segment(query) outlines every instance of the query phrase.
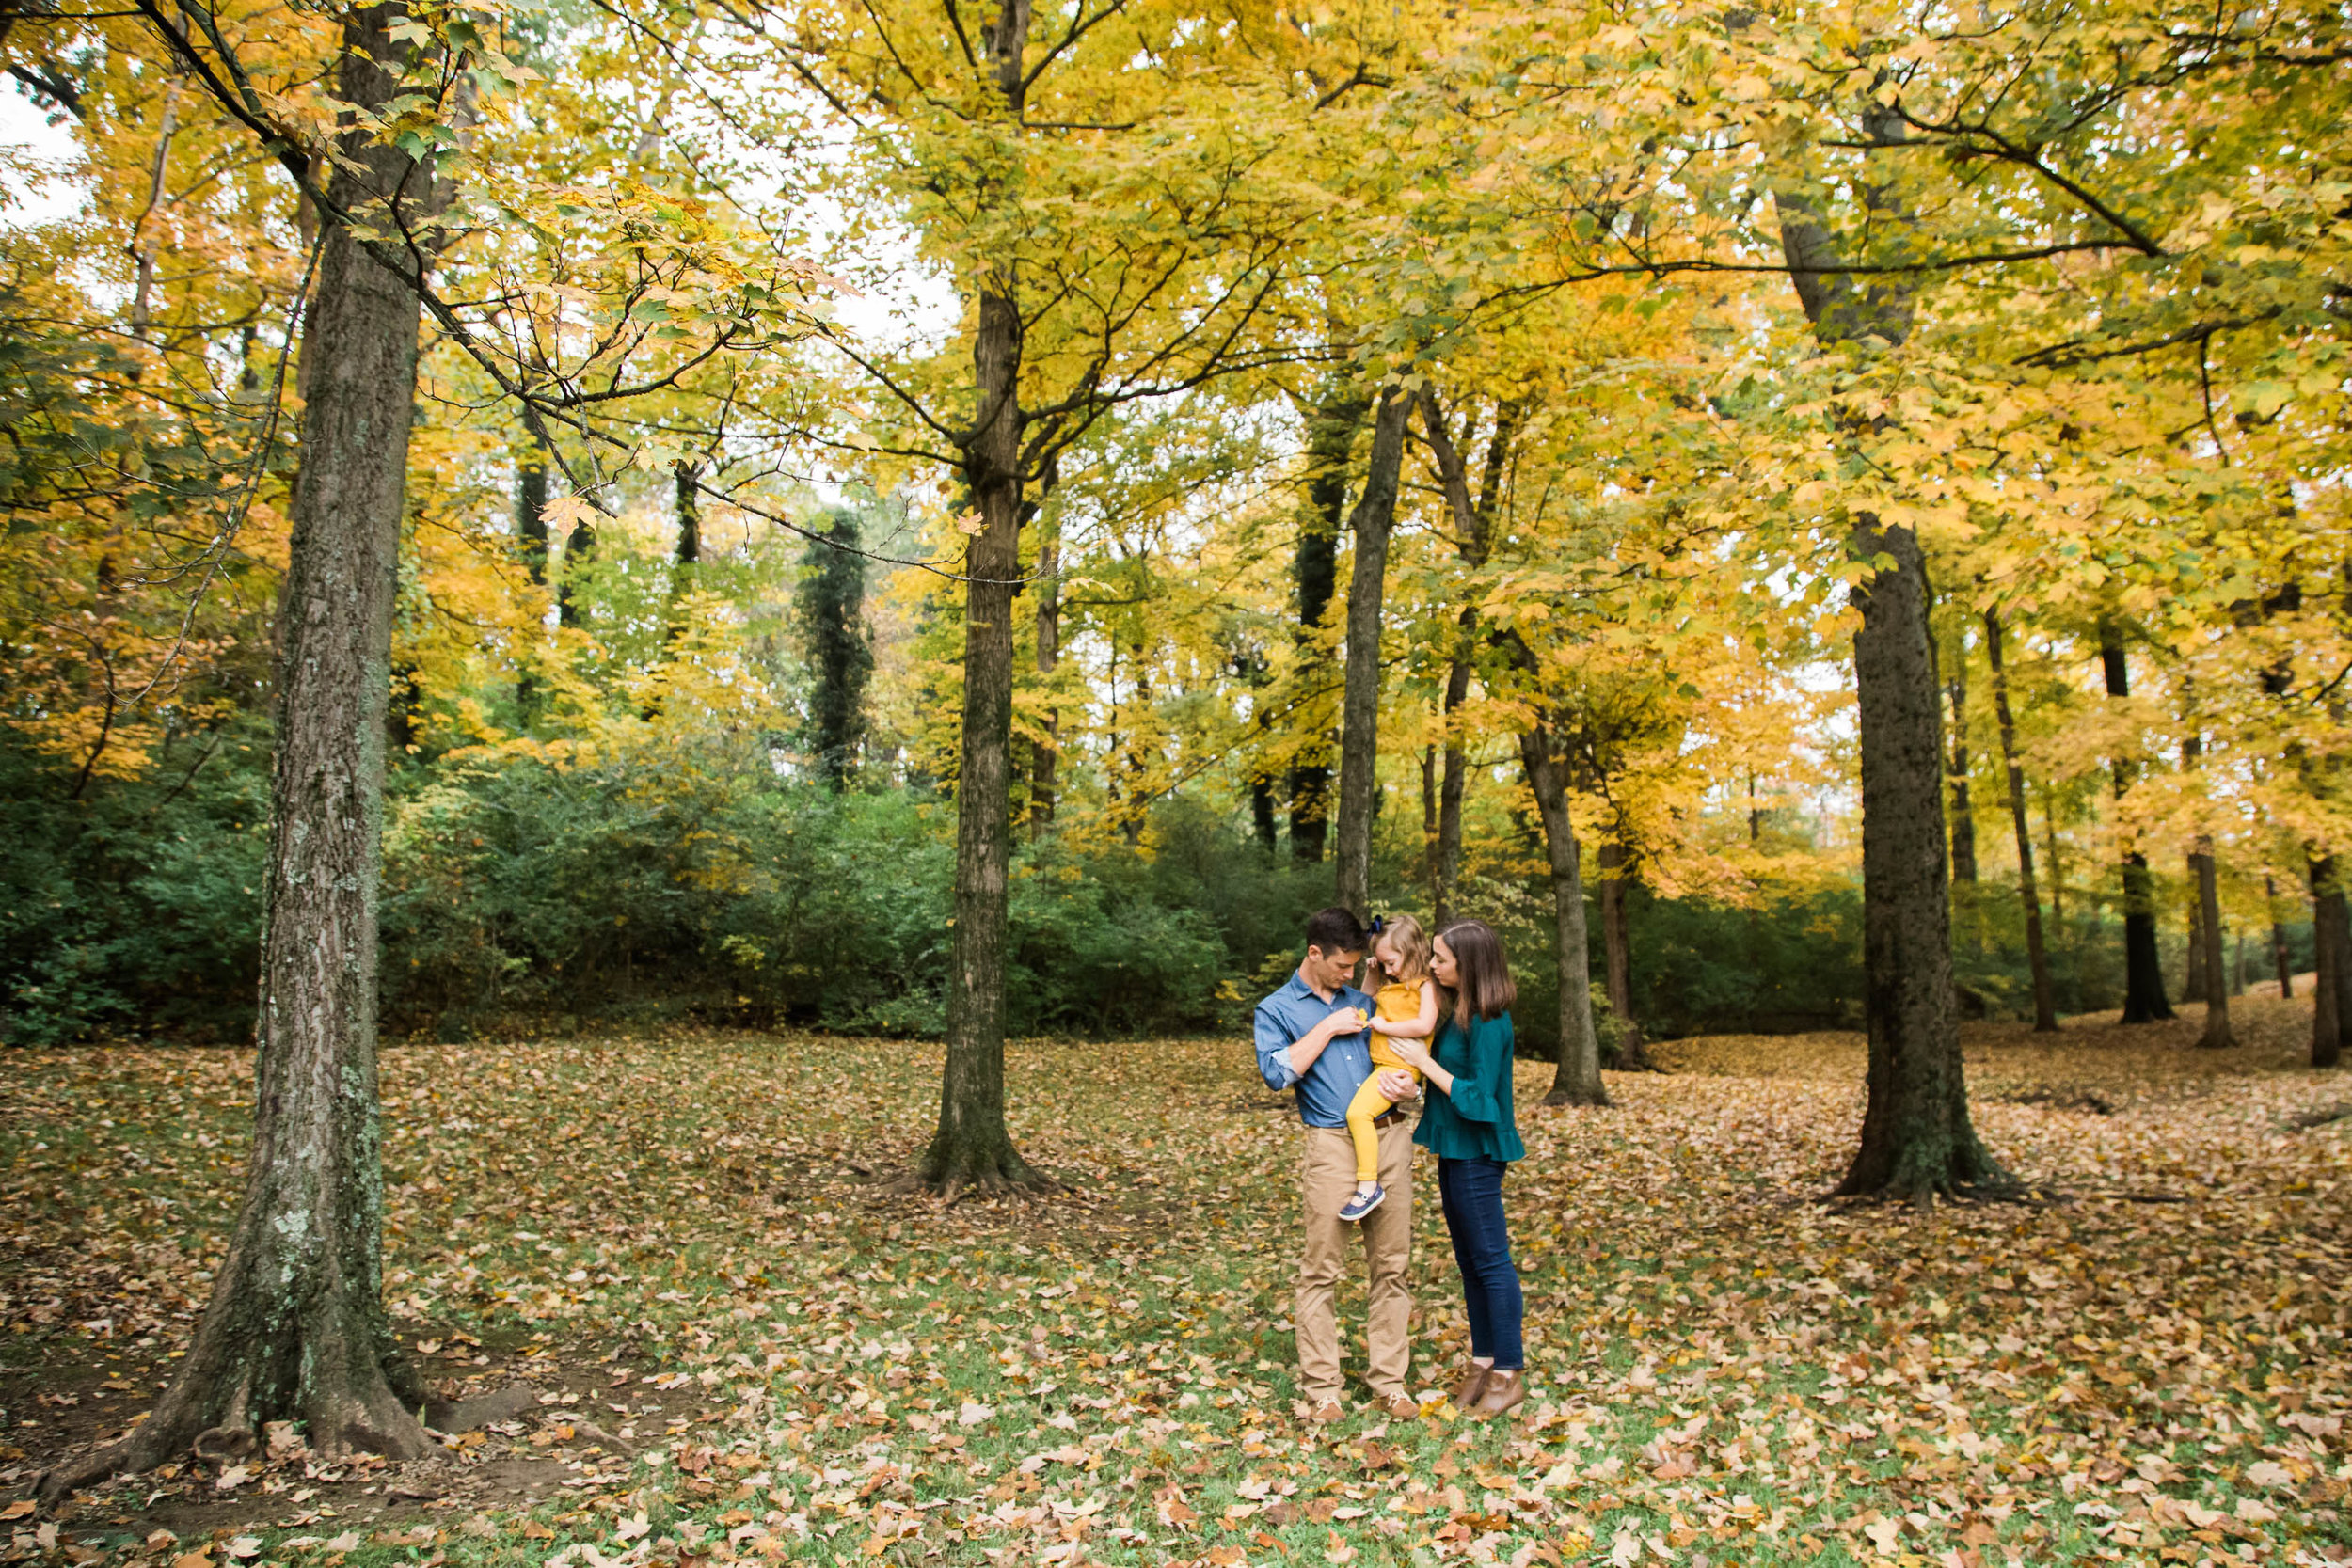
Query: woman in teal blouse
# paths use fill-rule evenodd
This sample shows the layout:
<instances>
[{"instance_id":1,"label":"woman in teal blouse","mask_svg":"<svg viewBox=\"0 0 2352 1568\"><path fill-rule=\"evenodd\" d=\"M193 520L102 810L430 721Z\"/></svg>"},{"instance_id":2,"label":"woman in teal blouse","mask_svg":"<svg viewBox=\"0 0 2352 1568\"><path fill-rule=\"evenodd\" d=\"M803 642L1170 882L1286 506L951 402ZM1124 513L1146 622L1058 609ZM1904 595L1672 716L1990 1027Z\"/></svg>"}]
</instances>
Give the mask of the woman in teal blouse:
<instances>
[{"instance_id":1,"label":"woman in teal blouse","mask_svg":"<svg viewBox=\"0 0 2352 1568\"><path fill-rule=\"evenodd\" d=\"M1471 1359L1453 1395L1456 1407L1476 1418L1499 1415L1524 1402L1523 1297L1510 1251L1501 1190L1506 1165L1525 1156L1513 1112L1513 1024L1508 1011L1517 995L1500 939L1485 923L1468 919L1447 928L1435 940L1431 968L1445 1021L1430 1050L1402 1037L1390 1039L1398 1055L1421 1070L1434 1090L1413 1140L1437 1154L1442 1208L1463 1280L1471 1340Z\"/></svg>"}]
</instances>

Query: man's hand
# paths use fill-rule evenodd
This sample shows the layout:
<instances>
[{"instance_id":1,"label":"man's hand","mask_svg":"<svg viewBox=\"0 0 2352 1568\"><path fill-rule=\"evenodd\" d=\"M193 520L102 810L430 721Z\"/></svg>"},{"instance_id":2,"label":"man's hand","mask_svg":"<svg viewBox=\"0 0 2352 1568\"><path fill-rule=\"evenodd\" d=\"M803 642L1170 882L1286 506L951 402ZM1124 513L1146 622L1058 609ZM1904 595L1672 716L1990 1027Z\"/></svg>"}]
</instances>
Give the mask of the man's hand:
<instances>
[{"instance_id":1,"label":"man's hand","mask_svg":"<svg viewBox=\"0 0 2352 1568\"><path fill-rule=\"evenodd\" d=\"M1317 1027L1325 1041L1341 1035L1353 1035L1362 1033L1369 1025L1369 1020L1356 1008L1343 1007L1328 1014Z\"/></svg>"},{"instance_id":2,"label":"man's hand","mask_svg":"<svg viewBox=\"0 0 2352 1568\"><path fill-rule=\"evenodd\" d=\"M1422 1091L1419 1081L1410 1073L1391 1069L1379 1074L1377 1080L1379 1093L1393 1105L1409 1102L1420 1099Z\"/></svg>"}]
</instances>

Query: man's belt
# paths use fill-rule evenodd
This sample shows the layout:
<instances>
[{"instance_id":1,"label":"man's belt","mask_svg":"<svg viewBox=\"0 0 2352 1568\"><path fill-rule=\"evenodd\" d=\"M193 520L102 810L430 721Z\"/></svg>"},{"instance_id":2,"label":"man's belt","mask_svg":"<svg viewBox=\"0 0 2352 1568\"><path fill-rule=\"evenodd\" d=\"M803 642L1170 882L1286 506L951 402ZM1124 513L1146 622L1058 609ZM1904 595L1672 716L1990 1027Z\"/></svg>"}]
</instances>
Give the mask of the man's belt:
<instances>
[{"instance_id":1,"label":"man's belt","mask_svg":"<svg viewBox=\"0 0 2352 1568\"><path fill-rule=\"evenodd\" d=\"M1393 1108L1389 1111L1374 1118L1372 1124L1375 1128L1384 1128L1401 1123L1408 1119L1406 1111L1400 1108Z\"/></svg>"}]
</instances>

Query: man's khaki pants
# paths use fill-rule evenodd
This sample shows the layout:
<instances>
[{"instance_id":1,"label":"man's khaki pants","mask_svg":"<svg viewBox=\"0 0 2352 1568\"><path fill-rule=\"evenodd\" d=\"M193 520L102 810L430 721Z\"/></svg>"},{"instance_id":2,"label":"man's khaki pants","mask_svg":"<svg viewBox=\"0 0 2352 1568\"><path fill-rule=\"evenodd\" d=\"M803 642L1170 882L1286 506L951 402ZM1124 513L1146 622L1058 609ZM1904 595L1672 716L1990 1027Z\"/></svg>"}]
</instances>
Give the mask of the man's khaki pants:
<instances>
[{"instance_id":1,"label":"man's khaki pants","mask_svg":"<svg viewBox=\"0 0 2352 1568\"><path fill-rule=\"evenodd\" d=\"M1404 1396L1409 1359L1412 1125L1408 1118L1379 1129L1379 1180L1388 1192L1385 1201L1361 1222L1350 1226L1335 1217L1356 1186L1356 1156L1346 1128L1304 1128L1299 1177L1304 1226L1304 1249L1297 1283L1295 1316L1302 1396L1311 1405L1341 1397L1343 1375L1335 1301L1351 1237L1359 1231L1369 1262L1366 1382L1376 1398Z\"/></svg>"}]
</instances>

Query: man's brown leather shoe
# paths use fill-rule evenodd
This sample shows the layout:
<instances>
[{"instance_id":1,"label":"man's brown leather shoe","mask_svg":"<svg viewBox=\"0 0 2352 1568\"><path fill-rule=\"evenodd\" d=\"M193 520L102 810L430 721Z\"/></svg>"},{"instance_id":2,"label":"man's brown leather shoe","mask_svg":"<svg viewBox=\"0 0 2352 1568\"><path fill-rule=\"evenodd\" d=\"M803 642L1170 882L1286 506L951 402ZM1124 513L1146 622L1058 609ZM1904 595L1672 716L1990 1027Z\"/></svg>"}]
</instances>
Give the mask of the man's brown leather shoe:
<instances>
[{"instance_id":1,"label":"man's brown leather shoe","mask_svg":"<svg viewBox=\"0 0 2352 1568\"><path fill-rule=\"evenodd\" d=\"M1315 1403L1307 1418L1315 1424L1328 1424L1343 1419L1345 1413L1343 1405L1338 1399L1325 1399Z\"/></svg>"},{"instance_id":2,"label":"man's brown leather shoe","mask_svg":"<svg viewBox=\"0 0 2352 1568\"><path fill-rule=\"evenodd\" d=\"M1469 1414L1482 1419L1499 1416L1521 1404L1526 1397L1524 1374L1520 1370L1489 1370L1482 1389Z\"/></svg>"},{"instance_id":3,"label":"man's brown leather shoe","mask_svg":"<svg viewBox=\"0 0 2352 1568\"><path fill-rule=\"evenodd\" d=\"M1400 1420L1411 1420L1420 1418L1421 1408L1418 1402L1406 1395L1399 1394L1375 1399L1375 1408L1391 1419Z\"/></svg>"},{"instance_id":4,"label":"man's brown leather shoe","mask_svg":"<svg viewBox=\"0 0 2352 1568\"><path fill-rule=\"evenodd\" d=\"M1479 1397L1485 1386L1491 1369L1472 1361L1466 1366L1463 1375L1450 1394L1451 1401L1456 1409L1467 1412Z\"/></svg>"}]
</instances>

